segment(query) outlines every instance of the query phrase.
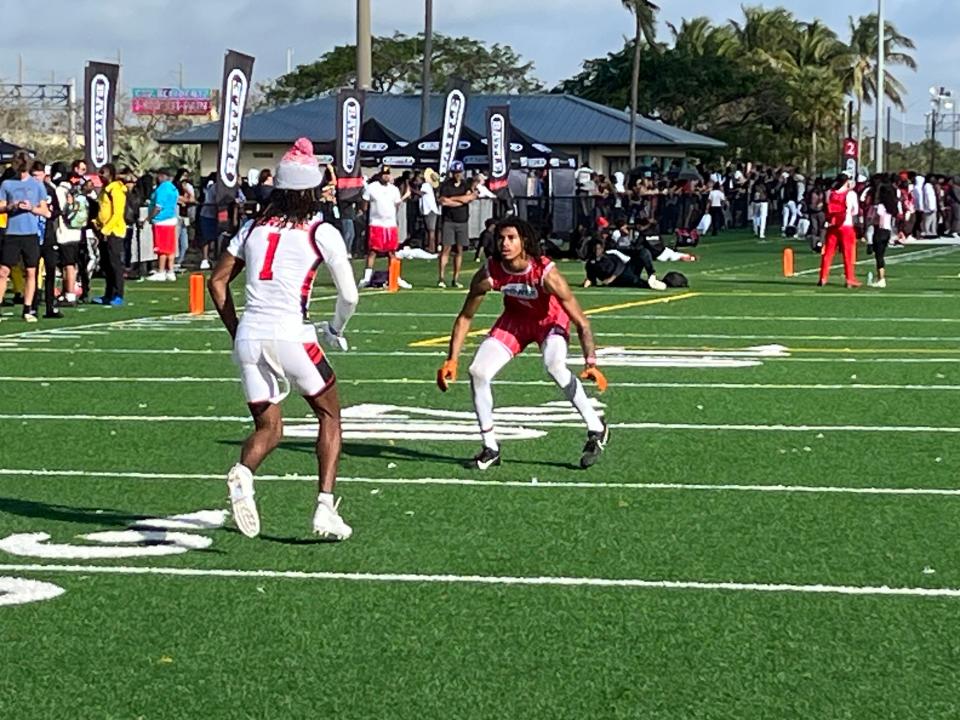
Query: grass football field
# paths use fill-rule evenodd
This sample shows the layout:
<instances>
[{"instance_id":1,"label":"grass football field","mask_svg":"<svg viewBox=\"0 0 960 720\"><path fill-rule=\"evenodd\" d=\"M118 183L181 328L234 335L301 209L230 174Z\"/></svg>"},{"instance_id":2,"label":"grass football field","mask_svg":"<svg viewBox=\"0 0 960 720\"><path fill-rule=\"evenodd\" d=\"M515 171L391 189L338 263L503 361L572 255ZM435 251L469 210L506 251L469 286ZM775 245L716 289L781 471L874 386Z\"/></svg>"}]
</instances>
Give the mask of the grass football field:
<instances>
[{"instance_id":1,"label":"grass football field","mask_svg":"<svg viewBox=\"0 0 960 720\"><path fill-rule=\"evenodd\" d=\"M404 273L416 289L395 295L365 290L348 332L351 352L331 355L344 411L345 442L338 492L354 538L339 544L315 543L309 533L315 497L313 427L299 398L285 401L286 438L260 471L257 488L263 536L246 540L229 523L224 479L250 426L224 332L216 316L188 317L186 285L131 284L126 308L76 308L64 323L26 327L6 309L0 343L0 719L97 718L954 718L960 716L960 473L960 251L953 246L891 250L888 290L846 291L836 267L833 287L815 288L815 257L798 245L798 277L780 276L780 243L731 234L699 247L701 262L672 267L689 275L691 288L667 293L602 289L577 292L590 314L611 389L597 396L612 427L611 443L594 469L577 469L585 429L544 372L534 348L509 365L494 388L505 464L483 473L462 466L479 448L466 373L476 334L461 361L460 381L445 395L433 382L463 291L435 289L432 263L406 262ZM312 316L323 320L333 307L329 279L321 272ZM487 329L500 310L500 297L490 296L473 328ZM562 264L570 279L582 278L579 264ZM860 278L873 264L864 254Z\"/></svg>"}]
</instances>

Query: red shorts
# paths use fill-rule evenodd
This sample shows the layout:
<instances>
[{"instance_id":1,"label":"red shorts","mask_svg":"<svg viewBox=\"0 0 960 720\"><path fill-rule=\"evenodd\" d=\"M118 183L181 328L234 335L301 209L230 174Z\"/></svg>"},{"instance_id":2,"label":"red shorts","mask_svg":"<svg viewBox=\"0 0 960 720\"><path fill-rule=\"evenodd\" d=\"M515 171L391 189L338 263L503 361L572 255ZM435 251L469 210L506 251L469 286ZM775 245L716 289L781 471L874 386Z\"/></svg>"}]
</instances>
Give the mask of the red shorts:
<instances>
[{"instance_id":1,"label":"red shorts","mask_svg":"<svg viewBox=\"0 0 960 720\"><path fill-rule=\"evenodd\" d=\"M155 252L159 255L175 255L177 251L177 224L170 225L153 225L153 243Z\"/></svg>"},{"instance_id":2,"label":"red shorts","mask_svg":"<svg viewBox=\"0 0 960 720\"><path fill-rule=\"evenodd\" d=\"M397 227L384 227L372 225L368 227L368 250L379 253L395 252L399 247L399 235Z\"/></svg>"},{"instance_id":3,"label":"red shorts","mask_svg":"<svg viewBox=\"0 0 960 720\"><path fill-rule=\"evenodd\" d=\"M552 318L537 322L532 322L502 314L495 323L488 336L497 340L502 344L514 355L521 353L528 345L534 342L541 346L550 335L559 335L569 340L569 318L556 319Z\"/></svg>"}]
</instances>

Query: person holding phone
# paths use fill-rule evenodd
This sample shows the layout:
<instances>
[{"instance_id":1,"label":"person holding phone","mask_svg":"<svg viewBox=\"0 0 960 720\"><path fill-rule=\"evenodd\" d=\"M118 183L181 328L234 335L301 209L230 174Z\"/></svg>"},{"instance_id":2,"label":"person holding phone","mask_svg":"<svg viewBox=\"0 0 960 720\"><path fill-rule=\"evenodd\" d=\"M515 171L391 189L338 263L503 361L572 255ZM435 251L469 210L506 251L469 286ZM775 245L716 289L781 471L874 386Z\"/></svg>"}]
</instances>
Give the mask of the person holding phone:
<instances>
[{"instance_id":1,"label":"person holding phone","mask_svg":"<svg viewBox=\"0 0 960 720\"><path fill-rule=\"evenodd\" d=\"M40 254L39 235L40 218L50 218L51 214L47 201L48 193L43 184L30 175L31 159L27 152L19 152L14 158L12 165L16 175L0 184L0 212L8 216L7 228L0 245L0 300L4 296L11 269L22 261L25 272L25 285L23 295L23 317L26 322L37 322L36 312L31 310L36 289L36 277Z\"/></svg>"}]
</instances>

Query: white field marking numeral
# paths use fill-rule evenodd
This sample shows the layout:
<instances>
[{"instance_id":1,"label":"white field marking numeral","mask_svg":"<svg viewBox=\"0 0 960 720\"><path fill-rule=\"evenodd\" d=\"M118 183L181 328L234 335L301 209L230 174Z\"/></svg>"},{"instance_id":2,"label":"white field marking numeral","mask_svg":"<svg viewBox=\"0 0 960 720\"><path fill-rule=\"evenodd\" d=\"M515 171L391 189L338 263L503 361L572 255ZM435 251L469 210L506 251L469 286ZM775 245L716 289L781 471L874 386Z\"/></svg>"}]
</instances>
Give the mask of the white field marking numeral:
<instances>
[{"instance_id":1,"label":"white field marking numeral","mask_svg":"<svg viewBox=\"0 0 960 720\"><path fill-rule=\"evenodd\" d=\"M7 606L18 605L52 599L64 593L64 589L51 583L28 579L0 576L0 606Z\"/></svg>"},{"instance_id":2,"label":"white field marking numeral","mask_svg":"<svg viewBox=\"0 0 960 720\"><path fill-rule=\"evenodd\" d=\"M49 543L50 535L42 532L13 534L0 540L0 550L12 555L46 559L69 560L85 560L169 556L209 547L213 540L205 536L181 531L217 529L224 524L228 516L226 510L205 510L193 513L177 515L164 518L150 518L134 522L129 530L105 531L82 534L77 538L97 544L86 545L63 543ZM0 606L52 599L63 593L64 589L50 583L9 577L0 577Z\"/></svg>"}]
</instances>

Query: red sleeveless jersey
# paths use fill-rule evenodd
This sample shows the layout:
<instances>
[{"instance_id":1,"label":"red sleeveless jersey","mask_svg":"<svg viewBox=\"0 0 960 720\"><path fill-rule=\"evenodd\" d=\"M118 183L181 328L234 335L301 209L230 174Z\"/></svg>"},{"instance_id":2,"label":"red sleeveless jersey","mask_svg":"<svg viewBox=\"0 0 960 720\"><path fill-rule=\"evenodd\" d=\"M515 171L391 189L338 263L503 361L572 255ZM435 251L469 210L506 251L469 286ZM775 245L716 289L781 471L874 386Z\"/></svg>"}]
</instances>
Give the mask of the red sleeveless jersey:
<instances>
[{"instance_id":1,"label":"red sleeveless jersey","mask_svg":"<svg viewBox=\"0 0 960 720\"><path fill-rule=\"evenodd\" d=\"M491 258L487 260L486 271L494 290L501 292L504 297L504 314L536 325L553 324L568 326L569 320L559 300L543 288L543 277L555 267L555 263L547 257L530 258L526 269L518 273L511 272L504 268L501 262Z\"/></svg>"}]
</instances>

